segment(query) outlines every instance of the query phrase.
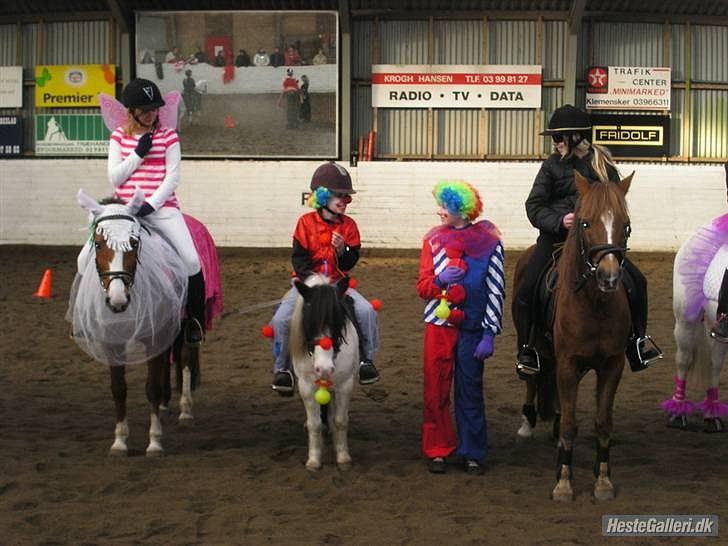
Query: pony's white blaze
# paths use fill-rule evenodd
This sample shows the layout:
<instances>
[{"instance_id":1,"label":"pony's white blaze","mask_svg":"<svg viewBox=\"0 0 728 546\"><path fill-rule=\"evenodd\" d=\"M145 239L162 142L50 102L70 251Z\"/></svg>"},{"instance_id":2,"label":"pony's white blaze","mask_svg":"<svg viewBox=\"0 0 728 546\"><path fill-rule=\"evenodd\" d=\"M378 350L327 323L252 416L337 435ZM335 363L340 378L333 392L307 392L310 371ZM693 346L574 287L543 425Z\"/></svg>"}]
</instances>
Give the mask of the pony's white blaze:
<instances>
[{"instance_id":1,"label":"pony's white blaze","mask_svg":"<svg viewBox=\"0 0 728 546\"><path fill-rule=\"evenodd\" d=\"M123 307L127 302L127 297L124 282L119 278L114 278L109 284L108 292L109 302L113 307ZM124 253L120 251L116 251L110 266L110 271L123 271L123 263Z\"/></svg>"},{"instance_id":2,"label":"pony's white blaze","mask_svg":"<svg viewBox=\"0 0 728 546\"><path fill-rule=\"evenodd\" d=\"M606 244L613 244L614 226L614 212L610 209L603 214L601 218L603 224L606 232L607 238Z\"/></svg>"}]
</instances>

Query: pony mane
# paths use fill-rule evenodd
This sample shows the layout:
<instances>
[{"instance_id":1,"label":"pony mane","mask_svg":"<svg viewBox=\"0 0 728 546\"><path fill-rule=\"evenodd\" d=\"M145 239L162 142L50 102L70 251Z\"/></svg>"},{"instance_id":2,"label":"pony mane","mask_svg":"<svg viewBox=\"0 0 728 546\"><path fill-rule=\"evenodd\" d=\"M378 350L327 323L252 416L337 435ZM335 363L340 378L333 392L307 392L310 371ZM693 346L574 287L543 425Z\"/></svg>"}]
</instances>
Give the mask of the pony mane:
<instances>
[{"instance_id":1,"label":"pony mane","mask_svg":"<svg viewBox=\"0 0 728 546\"><path fill-rule=\"evenodd\" d=\"M292 358L301 358L310 353L318 338L326 336L332 339L334 349L337 353L346 334L346 325L348 318L344 307L338 297L336 286L329 283L327 278L321 275L316 274L310 276L304 283L312 289L306 301L301 295L297 300L291 320L290 335L290 350Z\"/></svg>"},{"instance_id":2,"label":"pony mane","mask_svg":"<svg viewBox=\"0 0 728 546\"><path fill-rule=\"evenodd\" d=\"M565 243L563 254L559 262L559 278L565 282L574 281L579 274L580 264L578 260L579 252L579 240L582 234L581 221L586 220L593 224L606 211L611 210L616 218L621 218L623 223L629 223L629 214L626 199L619 189L616 183L609 181L592 181L586 194L580 194L576 203L574 224L570 230Z\"/></svg>"}]
</instances>

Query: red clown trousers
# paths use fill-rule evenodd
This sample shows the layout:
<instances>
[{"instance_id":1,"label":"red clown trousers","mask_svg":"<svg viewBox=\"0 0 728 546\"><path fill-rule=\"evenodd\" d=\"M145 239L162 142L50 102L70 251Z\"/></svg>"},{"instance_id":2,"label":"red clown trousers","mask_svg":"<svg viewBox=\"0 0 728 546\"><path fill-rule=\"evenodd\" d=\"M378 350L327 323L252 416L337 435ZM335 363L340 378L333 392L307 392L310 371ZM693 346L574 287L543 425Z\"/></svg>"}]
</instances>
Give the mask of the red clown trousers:
<instances>
[{"instance_id":1,"label":"red clown trousers","mask_svg":"<svg viewBox=\"0 0 728 546\"><path fill-rule=\"evenodd\" d=\"M457 450L457 455L482 462L487 457L487 425L485 414L483 391L483 361L476 359L473 353L482 336L482 331L471 332L427 323L425 327L424 344L424 397L422 451L427 458L447 457ZM450 409L450 393L454 377L455 415L458 432L456 436Z\"/></svg>"}]
</instances>

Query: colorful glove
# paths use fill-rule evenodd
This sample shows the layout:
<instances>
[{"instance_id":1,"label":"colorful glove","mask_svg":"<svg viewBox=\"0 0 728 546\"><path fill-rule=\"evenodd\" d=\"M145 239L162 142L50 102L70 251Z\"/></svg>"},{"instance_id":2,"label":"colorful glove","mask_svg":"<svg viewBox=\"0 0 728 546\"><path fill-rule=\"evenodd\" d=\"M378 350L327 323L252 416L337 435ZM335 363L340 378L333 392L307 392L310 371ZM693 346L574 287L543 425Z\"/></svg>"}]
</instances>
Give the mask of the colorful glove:
<instances>
[{"instance_id":1,"label":"colorful glove","mask_svg":"<svg viewBox=\"0 0 728 546\"><path fill-rule=\"evenodd\" d=\"M141 158L144 158L150 150L152 146L152 132L147 132L140 137L134 152Z\"/></svg>"},{"instance_id":2,"label":"colorful glove","mask_svg":"<svg viewBox=\"0 0 728 546\"><path fill-rule=\"evenodd\" d=\"M145 201L138 210L136 214L137 217L141 218L146 216L154 212L155 212L155 210L149 203Z\"/></svg>"},{"instance_id":3,"label":"colorful glove","mask_svg":"<svg viewBox=\"0 0 728 546\"><path fill-rule=\"evenodd\" d=\"M474 353L474 357L479 360L484 360L490 357L493 353L493 336L490 332L485 332L481 340L477 346Z\"/></svg>"},{"instance_id":4,"label":"colorful glove","mask_svg":"<svg viewBox=\"0 0 728 546\"><path fill-rule=\"evenodd\" d=\"M465 299L466 294L463 286L459 284L449 285L446 295L448 301L455 305L460 305Z\"/></svg>"},{"instance_id":5,"label":"colorful glove","mask_svg":"<svg viewBox=\"0 0 728 546\"><path fill-rule=\"evenodd\" d=\"M459 309L452 309L449 316L447 320L449 324L453 325L455 327L459 327L464 320L465 316L463 311Z\"/></svg>"},{"instance_id":6,"label":"colorful glove","mask_svg":"<svg viewBox=\"0 0 728 546\"><path fill-rule=\"evenodd\" d=\"M444 285L458 282L464 278L466 272L462 269L457 267L447 266L438 276L437 274L437 279L440 284Z\"/></svg>"}]
</instances>

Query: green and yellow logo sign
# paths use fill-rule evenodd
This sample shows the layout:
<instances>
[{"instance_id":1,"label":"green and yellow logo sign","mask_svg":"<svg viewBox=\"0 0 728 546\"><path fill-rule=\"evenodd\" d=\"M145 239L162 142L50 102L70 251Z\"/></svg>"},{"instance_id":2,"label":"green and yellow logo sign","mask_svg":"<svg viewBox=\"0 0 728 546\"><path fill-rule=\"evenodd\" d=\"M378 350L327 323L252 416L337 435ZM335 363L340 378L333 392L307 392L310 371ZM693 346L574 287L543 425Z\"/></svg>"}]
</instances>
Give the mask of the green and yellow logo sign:
<instances>
[{"instance_id":1,"label":"green and yellow logo sign","mask_svg":"<svg viewBox=\"0 0 728 546\"><path fill-rule=\"evenodd\" d=\"M78 155L107 155L110 132L106 127L100 114L37 114L35 121L35 135L36 145L35 150L37 155L73 156Z\"/></svg>"},{"instance_id":2,"label":"green and yellow logo sign","mask_svg":"<svg viewBox=\"0 0 728 546\"><path fill-rule=\"evenodd\" d=\"M35 107L64 107L68 108L89 107L99 107L98 94L102 92L115 96L115 65L99 64L90 64L88 65L41 65L35 67Z\"/></svg>"}]
</instances>

